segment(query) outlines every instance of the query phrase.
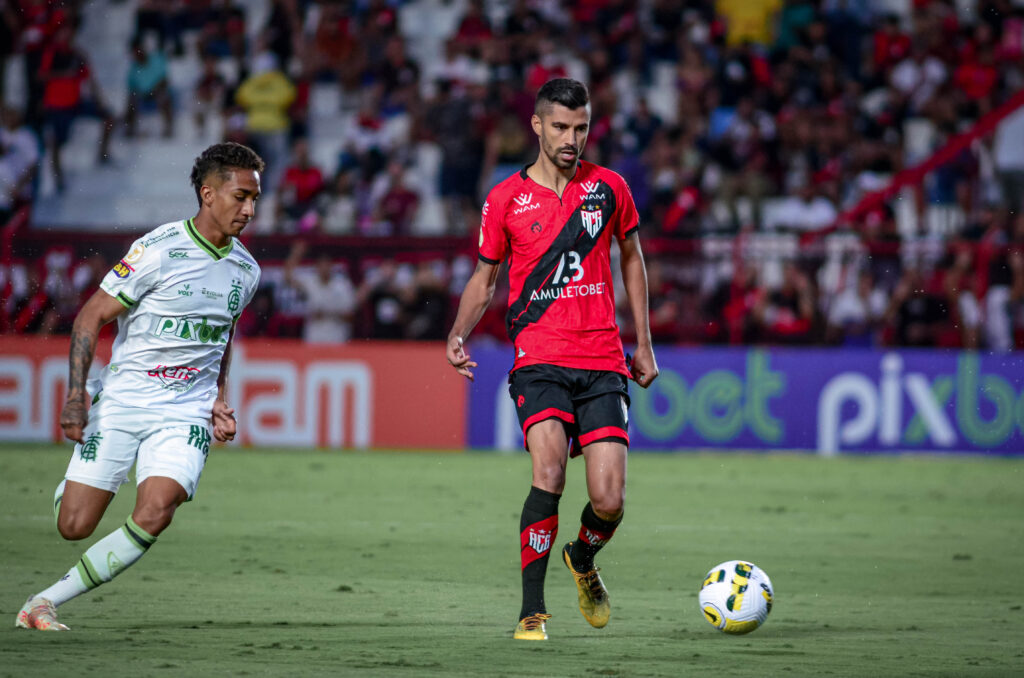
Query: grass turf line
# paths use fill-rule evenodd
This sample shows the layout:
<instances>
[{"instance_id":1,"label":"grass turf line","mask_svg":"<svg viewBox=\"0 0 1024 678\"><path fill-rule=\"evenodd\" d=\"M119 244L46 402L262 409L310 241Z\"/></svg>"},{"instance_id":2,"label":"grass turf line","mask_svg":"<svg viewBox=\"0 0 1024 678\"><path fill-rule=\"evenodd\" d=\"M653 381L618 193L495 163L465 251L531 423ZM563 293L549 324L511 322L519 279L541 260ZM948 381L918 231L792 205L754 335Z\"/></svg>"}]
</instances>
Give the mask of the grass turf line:
<instances>
[{"instance_id":1,"label":"grass turf line","mask_svg":"<svg viewBox=\"0 0 1024 678\"><path fill-rule=\"evenodd\" d=\"M625 522L597 561L612 595L613 619L605 630L590 629L577 610L574 586L560 562L551 560L547 588L551 642L513 643L511 633L519 606L518 519L530 478L525 455L369 453L213 450L195 501L181 508L173 525L141 561L115 581L60 608L70 634L29 633L12 627L23 599L66 572L89 544L118 526L131 510L134 488L124 487L94 537L79 543L63 542L53 529L50 502L71 447L0 446L0 676L31 675L234 675L469 676L1006 676L1024 667L1024 591L1017 576L1024 568L1024 461L980 458L824 458L783 455L631 455ZM697 589L708 568L732 557L752 560L767 571L776 589L776 605L764 627L748 636L727 637L710 628L697 608ZM582 460L570 462L557 546L574 537L585 498Z\"/></svg>"}]
</instances>

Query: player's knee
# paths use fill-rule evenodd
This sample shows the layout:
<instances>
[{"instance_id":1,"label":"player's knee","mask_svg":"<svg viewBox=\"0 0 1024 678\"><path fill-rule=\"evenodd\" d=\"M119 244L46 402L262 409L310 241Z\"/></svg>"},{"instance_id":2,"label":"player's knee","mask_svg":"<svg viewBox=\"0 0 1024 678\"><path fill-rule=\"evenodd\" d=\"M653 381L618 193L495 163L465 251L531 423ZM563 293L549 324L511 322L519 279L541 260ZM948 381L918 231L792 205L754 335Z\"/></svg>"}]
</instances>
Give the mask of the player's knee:
<instances>
[{"instance_id":1,"label":"player's knee","mask_svg":"<svg viewBox=\"0 0 1024 678\"><path fill-rule=\"evenodd\" d=\"M176 507L174 504L168 505L160 505L149 504L137 507L132 516L133 521L150 535L155 536L159 534L171 524Z\"/></svg>"},{"instance_id":2,"label":"player's knee","mask_svg":"<svg viewBox=\"0 0 1024 678\"><path fill-rule=\"evenodd\" d=\"M601 520L612 521L616 520L622 515L624 507L624 491L611 491L603 493L599 496L591 497L591 505L594 512Z\"/></svg>"},{"instance_id":3,"label":"player's knee","mask_svg":"<svg viewBox=\"0 0 1024 678\"><path fill-rule=\"evenodd\" d=\"M61 511L57 519L57 528L59 533L66 540L73 541L82 540L92 535L97 523L79 514Z\"/></svg>"},{"instance_id":4,"label":"player's knee","mask_svg":"<svg viewBox=\"0 0 1024 678\"><path fill-rule=\"evenodd\" d=\"M564 488L565 482L565 469L560 465L555 464L548 466L543 466L534 469L534 476L533 483L536 487L555 494L561 494Z\"/></svg>"}]
</instances>

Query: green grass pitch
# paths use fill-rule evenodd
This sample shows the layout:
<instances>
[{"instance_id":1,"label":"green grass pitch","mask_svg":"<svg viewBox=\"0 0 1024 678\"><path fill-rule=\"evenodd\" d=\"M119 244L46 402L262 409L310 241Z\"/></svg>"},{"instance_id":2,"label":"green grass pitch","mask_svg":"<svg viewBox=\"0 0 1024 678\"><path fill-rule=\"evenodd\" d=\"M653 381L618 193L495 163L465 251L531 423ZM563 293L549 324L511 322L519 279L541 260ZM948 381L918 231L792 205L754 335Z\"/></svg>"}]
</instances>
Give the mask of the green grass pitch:
<instances>
[{"instance_id":1,"label":"green grass pitch","mask_svg":"<svg viewBox=\"0 0 1024 678\"><path fill-rule=\"evenodd\" d=\"M49 503L64 468L71 447L3 446L0 454L0 676L525 676L1007 676L1024 674L1024 460L967 458L822 458L786 455L702 454L631 456L626 518L616 537L598 558L614 607L609 627L592 630L578 612L571 578L557 559L550 563L547 588L550 642L519 643L510 639L519 604L518 519L530 478L526 455L214 450L195 501L179 510L175 523L140 562L113 582L60 608L71 633L49 634L14 629L14 616L26 597L62 575L95 538L115 528L130 511L135 489L125 486L93 538L78 544L63 542L54 531ZM697 608L697 590L708 568L732 557L751 560L766 570L775 585L776 605L764 626L748 636L728 637L709 627ZM560 544L574 536L585 497L582 461L574 460L561 506Z\"/></svg>"}]
</instances>

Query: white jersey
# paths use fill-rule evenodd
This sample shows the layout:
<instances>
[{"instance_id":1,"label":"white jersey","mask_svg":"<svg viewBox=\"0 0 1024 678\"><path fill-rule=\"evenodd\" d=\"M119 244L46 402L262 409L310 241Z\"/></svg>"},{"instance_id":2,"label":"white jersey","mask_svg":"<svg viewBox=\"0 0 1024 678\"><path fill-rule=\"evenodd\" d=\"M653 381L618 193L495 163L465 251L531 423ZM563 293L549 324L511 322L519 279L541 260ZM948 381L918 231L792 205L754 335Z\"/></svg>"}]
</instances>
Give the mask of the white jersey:
<instances>
[{"instance_id":1,"label":"white jersey","mask_svg":"<svg viewBox=\"0 0 1024 678\"><path fill-rule=\"evenodd\" d=\"M129 310L118 317L118 333L113 345L111 360L101 375L102 398L135 407L163 410L168 419L209 421L218 389L218 372L234 323L256 291L261 271L256 261L236 238L219 250L198 233L191 219L165 224L141 237L103 279L99 288L118 299Z\"/></svg>"}]
</instances>

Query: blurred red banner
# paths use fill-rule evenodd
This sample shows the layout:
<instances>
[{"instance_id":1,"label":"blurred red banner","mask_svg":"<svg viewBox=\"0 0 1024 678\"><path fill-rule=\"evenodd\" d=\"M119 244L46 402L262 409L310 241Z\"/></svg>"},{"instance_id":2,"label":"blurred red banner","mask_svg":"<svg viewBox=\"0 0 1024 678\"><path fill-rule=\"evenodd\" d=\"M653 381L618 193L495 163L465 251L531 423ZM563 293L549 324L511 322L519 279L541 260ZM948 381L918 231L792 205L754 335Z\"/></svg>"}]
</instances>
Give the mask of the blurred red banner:
<instances>
[{"instance_id":1,"label":"blurred red banner","mask_svg":"<svg viewBox=\"0 0 1024 678\"><path fill-rule=\"evenodd\" d=\"M343 345L316 345L290 340L254 340L234 342L229 379L229 404L236 408L239 427L238 443L254 446L462 450L465 444L466 389L462 379L447 364L442 343L360 342ZM10 337L0 337L0 441L62 441L58 420L67 383L67 338ZM110 357L110 340L104 340L97 350L96 366L102 367Z\"/></svg>"}]
</instances>

